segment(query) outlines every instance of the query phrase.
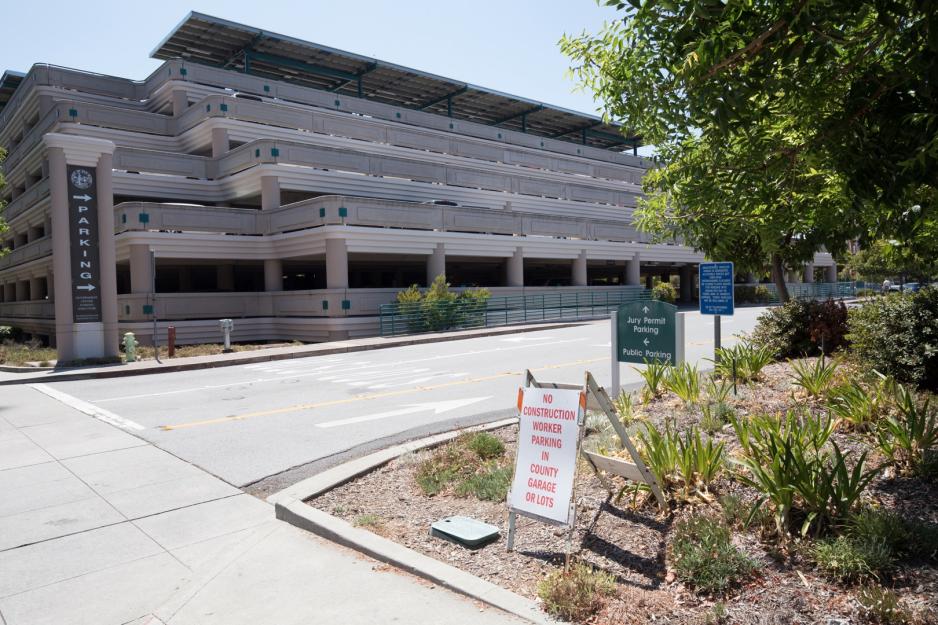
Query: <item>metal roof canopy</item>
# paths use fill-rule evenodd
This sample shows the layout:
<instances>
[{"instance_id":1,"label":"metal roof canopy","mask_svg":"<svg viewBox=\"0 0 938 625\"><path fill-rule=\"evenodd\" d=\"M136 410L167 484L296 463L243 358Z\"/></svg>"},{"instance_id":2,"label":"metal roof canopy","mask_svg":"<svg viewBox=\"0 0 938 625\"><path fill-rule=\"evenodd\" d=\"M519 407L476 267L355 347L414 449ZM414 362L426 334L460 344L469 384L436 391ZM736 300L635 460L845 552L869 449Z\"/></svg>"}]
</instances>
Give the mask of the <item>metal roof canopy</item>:
<instances>
[{"instance_id":1,"label":"metal roof canopy","mask_svg":"<svg viewBox=\"0 0 938 625\"><path fill-rule=\"evenodd\" d=\"M13 96L16 89L25 77L24 73L8 70L0 76L0 113Z\"/></svg>"},{"instance_id":2,"label":"metal roof canopy","mask_svg":"<svg viewBox=\"0 0 938 625\"><path fill-rule=\"evenodd\" d=\"M424 72L410 68L247 26L191 11L152 52L151 57L159 59L181 58L197 63L226 68L299 85L490 125L544 137L565 140L599 148L620 150L641 145L639 137L623 135L621 126L604 122L601 118Z\"/></svg>"}]
</instances>

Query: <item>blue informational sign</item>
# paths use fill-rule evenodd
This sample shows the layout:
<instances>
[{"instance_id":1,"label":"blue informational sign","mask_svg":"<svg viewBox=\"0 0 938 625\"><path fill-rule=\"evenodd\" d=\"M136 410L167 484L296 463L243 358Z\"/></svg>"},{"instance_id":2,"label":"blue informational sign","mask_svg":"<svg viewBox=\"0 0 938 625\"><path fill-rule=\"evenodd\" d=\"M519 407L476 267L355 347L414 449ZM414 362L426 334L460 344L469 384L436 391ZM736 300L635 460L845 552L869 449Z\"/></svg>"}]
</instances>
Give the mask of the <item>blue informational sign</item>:
<instances>
[{"instance_id":1,"label":"blue informational sign","mask_svg":"<svg viewBox=\"0 0 938 625\"><path fill-rule=\"evenodd\" d=\"M699 264L699 295L700 313L706 315L725 315L730 316L734 314L734 264L730 262L713 262Z\"/></svg>"}]
</instances>

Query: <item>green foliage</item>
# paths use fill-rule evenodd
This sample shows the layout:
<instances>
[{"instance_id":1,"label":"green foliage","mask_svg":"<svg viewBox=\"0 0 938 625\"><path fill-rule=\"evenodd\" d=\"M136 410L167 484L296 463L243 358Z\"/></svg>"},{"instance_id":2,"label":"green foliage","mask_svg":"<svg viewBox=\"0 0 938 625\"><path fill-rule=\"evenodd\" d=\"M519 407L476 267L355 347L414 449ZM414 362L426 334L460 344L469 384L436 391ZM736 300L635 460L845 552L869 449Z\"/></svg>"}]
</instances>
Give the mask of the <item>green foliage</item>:
<instances>
[{"instance_id":1,"label":"green foliage","mask_svg":"<svg viewBox=\"0 0 938 625\"><path fill-rule=\"evenodd\" d=\"M830 438L833 431L833 420L810 414L790 411L782 418L757 414L748 419L735 418L731 420L744 453L736 462L747 470L737 476L744 483L756 489L761 495L752 508L751 516L767 501L772 504L777 528L781 534L789 531L792 525L800 523L800 532L803 536L813 529L817 534L846 519L857 503L864 490L880 469L866 469L867 452L863 452L853 463Z\"/></svg>"},{"instance_id":2,"label":"green foliage","mask_svg":"<svg viewBox=\"0 0 938 625\"><path fill-rule=\"evenodd\" d=\"M812 300L792 300L781 306L770 308L759 317L757 325L752 334L752 342L756 345L769 349L777 358L801 357L821 354L822 343L824 353L829 354L845 345L846 339L848 313L844 304L830 300L823 302Z\"/></svg>"},{"instance_id":3,"label":"green foliage","mask_svg":"<svg viewBox=\"0 0 938 625\"><path fill-rule=\"evenodd\" d=\"M635 420L633 394L622 391L613 401L613 405L620 420L625 426L631 425Z\"/></svg>"},{"instance_id":4,"label":"green foliage","mask_svg":"<svg viewBox=\"0 0 938 625\"><path fill-rule=\"evenodd\" d=\"M880 625L910 625L914 622L912 614L901 604L897 595L891 590L871 584L860 589L856 596L857 601L865 615L867 620Z\"/></svg>"},{"instance_id":5,"label":"green foliage","mask_svg":"<svg viewBox=\"0 0 938 625\"><path fill-rule=\"evenodd\" d=\"M451 446L446 446L419 465L416 471L415 478L418 485L426 495L431 496L438 494L459 475L461 464L460 454Z\"/></svg>"},{"instance_id":6,"label":"green foliage","mask_svg":"<svg viewBox=\"0 0 938 625\"><path fill-rule=\"evenodd\" d=\"M926 454L938 444L938 411L930 410L930 398L926 397L921 403L912 391L903 384L891 383L897 414L892 414L880 421L876 433L880 450L895 463L901 472L910 473L920 472L923 467Z\"/></svg>"},{"instance_id":7,"label":"green foliage","mask_svg":"<svg viewBox=\"0 0 938 625\"><path fill-rule=\"evenodd\" d=\"M728 404L724 402L708 402L701 405L702 415L700 421L700 427L709 434L713 434L721 430L723 426L729 423L730 419L735 416L735 410Z\"/></svg>"},{"instance_id":8,"label":"green foliage","mask_svg":"<svg viewBox=\"0 0 938 625\"><path fill-rule=\"evenodd\" d=\"M506 500L512 477L512 467L488 465L480 471L470 476L456 487L456 494L463 497L471 495L480 500L497 502Z\"/></svg>"},{"instance_id":9,"label":"green foliage","mask_svg":"<svg viewBox=\"0 0 938 625\"><path fill-rule=\"evenodd\" d=\"M543 602L545 610L550 615L570 622L583 622L602 607L606 598L615 594L616 587L614 577L609 573L595 569L584 563L576 563L566 572L559 570L549 573L538 585L538 595Z\"/></svg>"},{"instance_id":10,"label":"green foliage","mask_svg":"<svg viewBox=\"0 0 938 625\"><path fill-rule=\"evenodd\" d=\"M896 294L876 298L850 310L848 338L854 353L863 363L876 370L893 377L901 383L909 383L938 393L938 288L929 287L913 294Z\"/></svg>"},{"instance_id":11,"label":"green foliage","mask_svg":"<svg viewBox=\"0 0 938 625\"><path fill-rule=\"evenodd\" d=\"M758 345L748 342L740 342L733 346L718 349L719 363L714 358L714 371L720 377L727 380L731 380L735 371L736 379L741 382L748 382L760 379L762 369L772 362L774 356L773 349L767 345Z\"/></svg>"},{"instance_id":12,"label":"green foliage","mask_svg":"<svg viewBox=\"0 0 938 625\"><path fill-rule=\"evenodd\" d=\"M702 437L699 430L693 427L684 433L683 437L668 426L662 431L657 429L653 424L645 422L644 430L638 432L638 438L641 444L640 451L650 471L654 474L662 488L673 494L679 494L685 499L689 498L693 490L706 491L724 468L724 453L725 443L714 444L712 439Z\"/></svg>"},{"instance_id":13,"label":"green foliage","mask_svg":"<svg viewBox=\"0 0 938 625\"><path fill-rule=\"evenodd\" d=\"M688 406L695 404L698 400L700 396L700 377L696 365L691 365L685 362L678 365L670 367L668 373L663 382L664 388L676 394Z\"/></svg>"},{"instance_id":14,"label":"green foliage","mask_svg":"<svg viewBox=\"0 0 938 625\"><path fill-rule=\"evenodd\" d=\"M703 515L696 515L678 521L675 526L671 547L671 555L675 572L680 579L701 593L722 593L747 578L755 568L754 563L737 549L732 543L730 529L718 519Z\"/></svg>"},{"instance_id":15,"label":"green foliage","mask_svg":"<svg viewBox=\"0 0 938 625\"><path fill-rule=\"evenodd\" d=\"M828 393L839 363L837 359L829 360L822 357L810 362L806 360L792 361L791 365L793 372L793 386L800 387L812 398L821 398Z\"/></svg>"},{"instance_id":16,"label":"green foliage","mask_svg":"<svg viewBox=\"0 0 938 625\"><path fill-rule=\"evenodd\" d=\"M672 304L677 300L677 292L674 286L669 283L662 282L655 285L652 290L652 298L661 301Z\"/></svg>"},{"instance_id":17,"label":"green foliage","mask_svg":"<svg viewBox=\"0 0 938 625\"><path fill-rule=\"evenodd\" d=\"M881 377L878 383L868 386L856 380L851 380L830 390L827 394L827 400L830 411L852 430L865 432L870 430L874 424L886 411L890 400L887 388L889 381Z\"/></svg>"},{"instance_id":18,"label":"green foliage","mask_svg":"<svg viewBox=\"0 0 938 625\"><path fill-rule=\"evenodd\" d=\"M668 374L669 366L658 361L651 361L645 360L643 370L637 367L633 367L643 378L645 385L642 390L643 398L647 401L658 397L662 394L662 389L665 379Z\"/></svg>"},{"instance_id":19,"label":"green foliage","mask_svg":"<svg viewBox=\"0 0 938 625\"><path fill-rule=\"evenodd\" d=\"M938 256L934 247L937 243L932 243L932 246L916 246L912 247L898 246L889 240L878 240L870 243L848 257L845 269L865 281L880 282L887 278L891 279L897 276L905 276L910 281L928 282L933 276L938 275Z\"/></svg>"},{"instance_id":20,"label":"green foliage","mask_svg":"<svg viewBox=\"0 0 938 625\"><path fill-rule=\"evenodd\" d=\"M451 292L444 275L439 274L424 294L415 284L397 293L398 311L404 317L409 329L414 332L443 330L461 327L476 327L485 324L485 312L490 293L487 289L468 289L458 294Z\"/></svg>"},{"instance_id":21,"label":"green foliage","mask_svg":"<svg viewBox=\"0 0 938 625\"><path fill-rule=\"evenodd\" d=\"M880 509L866 508L850 516L846 524L844 535L856 543L879 544L886 546L893 555L908 554L914 534L912 527L899 515L893 512Z\"/></svg>"},{"instance_id":22,"label":"green foliage","mask_svg":"<svg viewBox=\"0 0 938 625\"><path fill-rule=\"evenodd\" d=\"M719 377L718 373L717 375L708 375L704 380L704 391L711 402L722 403L727 401L729 393L732 389L732 382L730 378Z\"/></svg>"},{"instance_id":23,"label":"green foliage","mask_svg":"<svg viewBox=\"0 0 938 625\"><path fill-rule=\"evenodd\" d=\"M467 446L471 450L482 460L490 460L502 456L505 451L504 443L497 437L487 432L479 432L470 436Z\"/></svg>"},{"instance_id":24,"label":"green foliage","mask_svg":"<svg viewBox=\"0 0 938 625\"><path fill-rule=\"evenodd\" d=\"M893 554L886 544L878 542L857 541L845 536L839 536L835 538L822 539L814 545L813 556L819 568L831 577L845 581L854 581L865 578L878 577L879 574L892 568L894 564Z\"/></svg>"},{"instance_id":25,"label":"green foliage","mask_svg":"<svg viewBox=\"0 0 938 625\"><path fill-rule=\"evenodd\" d=\"M773 298L771 293L767 287L763 285L739 285L735 287L735 302L738 304L748 304L746 303L762 304L771 302Z\"/></svg>"},{"instance_id":26,"label":"green foliage","mask_svg":"<svg viewBox=\"0 0 938 625\"><path fill-rule=\"evenodd\" d=\"M380 528L384 524L382 519L378 515L372 514L364 514L357 517L354 522L354 525L358 527L364 527L374 529Z\"/></svg>"}]
</instances>

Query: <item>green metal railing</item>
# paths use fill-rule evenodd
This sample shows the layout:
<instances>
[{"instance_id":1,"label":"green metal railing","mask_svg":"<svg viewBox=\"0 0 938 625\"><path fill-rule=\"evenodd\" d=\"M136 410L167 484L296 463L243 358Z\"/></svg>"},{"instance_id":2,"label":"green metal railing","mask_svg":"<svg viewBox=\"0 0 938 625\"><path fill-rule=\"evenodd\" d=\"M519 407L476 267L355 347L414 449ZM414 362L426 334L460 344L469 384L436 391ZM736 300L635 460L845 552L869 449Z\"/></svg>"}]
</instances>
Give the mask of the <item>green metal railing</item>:
<instances>
[{"instance_id":1,"label":"green metal railing","mask_svg":"<svg viewBox=\"0 0 938 625\"><path fill-rule=\"evenodd\" d=\"M787 283L787 287L790 297L797 299L841 299L855 296L858 284L854 282L837 282L835 283ZM735 301L737 305L767 303L779 303L777 288L774 283L764 283L762 284L738 284L734 285L735 293Z\"/></svg>"},{"instance_id":2,"label":"green metal railing","mask_svg":"<svg viewBox=\"0 0 938 625\"><path fill-rule=\"evenodd\" d=\"M413 333L501 326L522 323L582 319L606 315L622 304L651 298L650 291L639 286L610 290L567 293L544 293L506 297L493 297L484 302L461 300L450 302L391 303L379 306L380 332L382 336L390 336Z\"/></svg>"}]
</instances>

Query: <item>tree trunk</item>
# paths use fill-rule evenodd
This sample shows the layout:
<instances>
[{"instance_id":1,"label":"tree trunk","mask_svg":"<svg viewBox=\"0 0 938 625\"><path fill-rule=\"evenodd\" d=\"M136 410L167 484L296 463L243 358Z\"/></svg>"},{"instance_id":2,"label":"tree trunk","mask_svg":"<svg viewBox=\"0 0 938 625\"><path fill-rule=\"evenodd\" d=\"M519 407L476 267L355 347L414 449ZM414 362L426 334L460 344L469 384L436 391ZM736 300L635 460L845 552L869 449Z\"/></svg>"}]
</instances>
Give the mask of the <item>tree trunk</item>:
<instances>
[{"instance_id":1,"label":"tree trunk","mask_svg":"<svg viewBox=\"0 0 938 625\"><path fill-rule=\"evenodd\" d=\"M790 299L785 280L784 266L781 258L779 254L773 253L771 257L771 267L772 277L777 289L779 299L782 304L787 303Z\"/></svg>"}]
</instances>

